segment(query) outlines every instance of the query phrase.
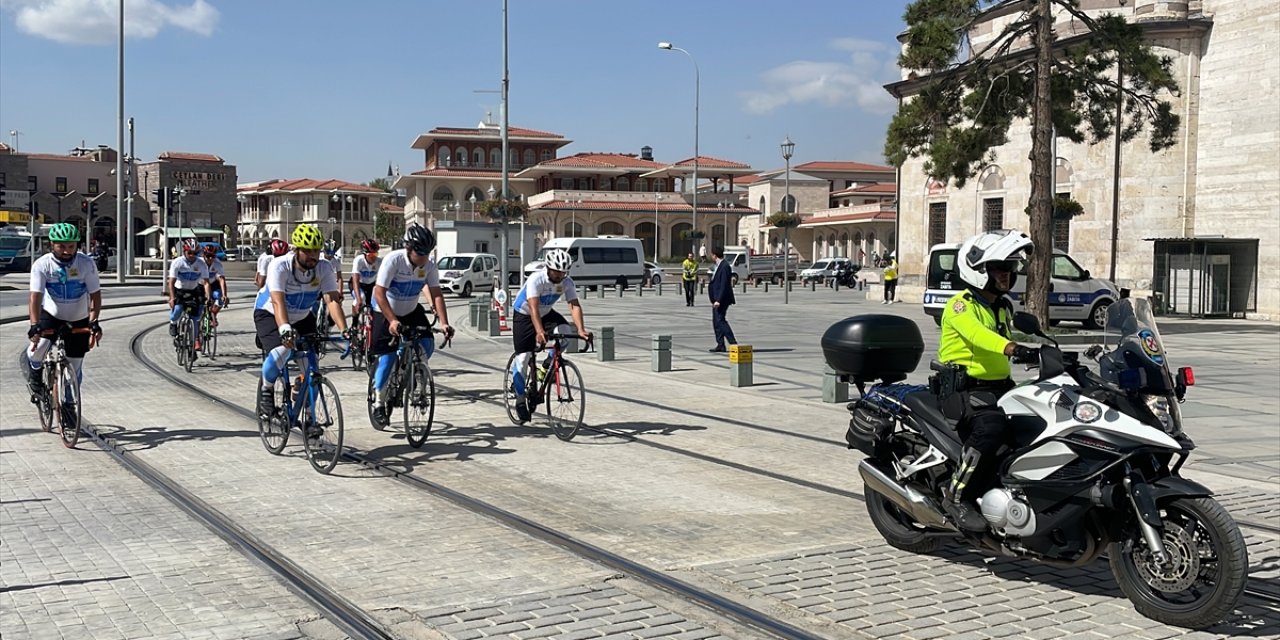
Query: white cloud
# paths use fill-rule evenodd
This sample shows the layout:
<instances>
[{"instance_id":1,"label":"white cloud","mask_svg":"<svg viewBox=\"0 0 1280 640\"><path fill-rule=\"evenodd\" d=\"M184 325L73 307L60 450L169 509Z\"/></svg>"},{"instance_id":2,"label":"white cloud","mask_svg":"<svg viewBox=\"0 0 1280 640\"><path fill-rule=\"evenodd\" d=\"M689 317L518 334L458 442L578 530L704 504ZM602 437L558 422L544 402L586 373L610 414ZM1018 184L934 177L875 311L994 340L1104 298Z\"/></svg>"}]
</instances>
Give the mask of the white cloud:
<instances>
[{"instance_id":1,"label":"white cloud","mask_svg":"<svg viewBox=\"0 0 1280 640\"><path fill-rule=\"evenodd\" d=\"M856 38L841 38L830 43L831 49L846 52L848 56L845 60L829 62L811 61L793 61L765 71L760 76L764 87L742 93L747 111L756 114L767 114L789 104L816 104L828 107L843 107L854 106L870 113L891 113L895 107L895 103L882 86L897 79L895 53L884 43Z\"/></svg>"},{"instance_id":2,"label":"white cloud","mask_svg":"<svg viewBox=\"0 0 1280 640\"><path fill-rule=\"evenodd\" d=\"M119 17L119 0L0 0L0 8L15 14L15 21L20 31L66 44L110 44L118 41ZM167 27L174 27L205 36L211 35L219 19L219 11L204 0L194 0L187 6L172 6L156 0L125 0L125 33L128 38L151 38Z\"/></svg>"}]
</instances>

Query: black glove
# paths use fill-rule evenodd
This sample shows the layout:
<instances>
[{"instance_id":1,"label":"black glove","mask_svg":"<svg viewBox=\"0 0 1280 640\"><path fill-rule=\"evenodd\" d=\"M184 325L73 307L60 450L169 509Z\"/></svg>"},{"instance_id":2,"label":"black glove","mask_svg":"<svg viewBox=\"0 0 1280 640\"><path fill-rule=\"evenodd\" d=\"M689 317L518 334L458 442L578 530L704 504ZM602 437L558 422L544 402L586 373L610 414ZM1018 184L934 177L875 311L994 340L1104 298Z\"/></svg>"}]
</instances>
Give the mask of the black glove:
<instances>
[{"instance_id":1,"label":"black glove","mask_svg":"<svg viewBox=\"0 0 1280 640\"><path fill-rule=\"evenodd\" d=\"M1019 364L1035 364L1039 362L1039 350L1037 349L1020 345L1016 345L1012 357L1013 362Z\"/></svg>"},{"instance_id":2,"label":"black glove","mask_svg":"<svg viewBox=\"0 0 1280 640\"><path fill-rule=\"evenodd\" d=\"M356 336L357 332L354 327L348 327L342 332L342 336L345 340L352 341Z\"/></svg>"},{"instance_id":3,"label":"black glove","mask_svg":"<svg viewBox=\"0 0 1280 640\"><path fill-rule=\"evenodd\" d=\"M34 338L40 333L41 329L39 324L30 324L27 334L29 338Z\"/></svg>"},{"instance_id":4,"label":"black glove","mask_svg":"<svg viewBox=\"0 0 1280 640\"><path fill-rule=\"evenodd\" d=\"M102 336L103 332L101 327L99 321L94 321L90 323L89 327L92 333L100 337Z\"/></svg>"},{"instance_id":5,"label":"black glove","mask_svg":"<svg viewBox=\"0 0 1280 640\"><path fill-rule=\"evenodd\" d=\"M448 326L446 332L446 337L451 339L455 334L455 330L452 326Z\"/></svg>"}]
</instances>

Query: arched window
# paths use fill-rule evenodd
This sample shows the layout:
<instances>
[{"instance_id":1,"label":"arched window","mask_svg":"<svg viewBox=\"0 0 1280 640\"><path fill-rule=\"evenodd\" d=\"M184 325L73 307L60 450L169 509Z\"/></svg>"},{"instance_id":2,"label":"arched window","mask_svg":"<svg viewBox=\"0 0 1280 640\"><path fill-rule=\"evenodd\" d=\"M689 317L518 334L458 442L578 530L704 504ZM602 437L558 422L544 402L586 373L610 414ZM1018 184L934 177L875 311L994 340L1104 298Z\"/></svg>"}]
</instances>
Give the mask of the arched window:
<instances>
[{"instance_id":1,"label":"arched window","mask_svg":"<svg viewBox=\"0 0 1280 640\"><path fill-rule=\"evenodd\" d=\"M868 246L873 252L878 253L884 253L880 249L876 244L876 235L874 232L870 232L867 237L867 242Z\"/></svg>"},{"instance_id":2,"label":"arched window","mask_svg":"<svg viewBox=\"0 0 1280 640\"><path fill-rule=\"evenodd\" d=\"M434 192L432 198L432 210L442 210L445 205L452 205L455 201L452 190L445 186L439 186Z\"/></svg>"},{"instance_id":3,"label":"arched window","mask_svg":"<svg viewBox=\"0 0 1280 640\"><path fill-rule=\"evenodd\" d=\"M721 224L712 225L710 237L712 247L721 247L725 246L725 225Z\"/></svg>"},{"instance_id":4,"label":"arched window","mask_svg":"<svg viewBox=\"0 0 1280 640\"><path fill-rule=\"evenodd\" d=\"M796 201L795 196L788 194L782 199L781 208L783 212L792 213L796 212Z\"/></svg>"},{"instance_id":5,"label":"arched window","mask_svg":"<svg viewBox=\"0 0 1280 640\"><path fill-rule=\"evenodd\" d=\"M634 237L641 240L645 255L651 257L656 261L657 257L655 252L656 242L655 232L656 228L654 222L640 222L635 225Z\"/></svg>"},{"instance_id":6,"label":"arched window","mask_svg":"<svg viewBox=\"0 0 1280 640\"><path fill-rule=\"evenodd\" d=\"M768 214L767 207L767 203L766 199L763 195L759 197L758 209L761 213Z\"/></svg>"},{"instance_id":7,"label":"arched window","mask_svg":"<svg viewBox=\"0 0 1280 640\"><path fill-rule=\"evenodd\" d=\"M664 192L668 191L666 178L660 178L655 181L654 185L654 192Z\"/></svg>"},{"instance_id":8,"label":"arched window","mask_svg":"<svg viewBox=\"0 0 1280 640\"><path fill-rule=\"evenodd\" d=\"M553 151L550 149L542 149L540 153L540 162L545 162L549 161L553 159Z\"/></svg>"},{"instance_id":9,"label":"arched window","mask_svg":"<svg viewBox=\"0 0 1280 640\"><path fill-rule=\"evenodd\" d=\"M558 178L559 187L558 188L562 190L570 190L574 188L574 180L571 178Z\"/></svg>"},{"instance_id":10,"label":"arched window","mask_svg":"<svg viewBox=\"0 0 1280 640\"><path fill-rule=\"evenodd\" d=\"M489 150L489 162L492 168L500 168L502 160L501 152L501 148L494 148Z\"/></svg>"},{"instance_id":11,"label":"arched window","mask_svg":"<svg viewBox=\"0 0 1280 640\"><path fill-rule=\"evenodd\" d=\"M850 253L849 240L849 236L847 231L840 236L840 250L838 255L842 257L849 257Z\"/></svg>"},{"instance_id":12,"label":"arched window","mask_svg":"<svg viewBox=\"0 0 1280 640\"><path fill-rule=\"evenodd\" d=\"M514 149L510 149L509 154L510 154L509 163L510 167L514 168L519 166L520 154L518 150Z\"/></svg>"},{"instance_id":13,"label":"arched window","mask_svg":"<svg viewBox=\"0 0 1280 640\"><path fill-rule=\"evenodd\" d=\"M615 186L615 191L631 191L631 184L628 178L624 177L620 177L616 179Z\"/></svg>"},{"instance_id":14,"label":"arched window","mask_svg":"<svg viewBox=\"0 0 1280 640\"><path fill-rule=\"evenodd\" d=\"M609 235L620 236L625 234L624 228L621 223L614 221L599 222L597 229L599 235Z\"/></svg>"},{"instance_id":15,"label":"arched window","mask_svg":"<svg viewBox=\"0 0 1280 640\"><path fill-rule=\"evenodd\" d=\"M829 257L836 257L840 255L838 248L836 246L836 237L834 232L827 237L827 251Z\"/></svg>"},{"instance_id":16,"label":"arched window","mask_svg":"<svg viewBox=\"0 0 1280 640\"><path fill-rule=\"evenodd\" d=\"M472 158L475 166L482 166L485 161L486 155L484 151L481 147L475 147L472 151Z\"/></svg>"},{"instance_id":17,"label":"arched window","mask_svg":"<svg viewBox=\"0 0 1280 640\"><path fill-rule=\"evenodd\" d=\"M438 148L437 163L437 167L448 167L451 161L450 148L446 146L442 146Z\"/></svg>"},{"instance_id":18,"label":"arched window","mask_svg":"<svg viewBox=\"0 0 1280 640\"><path fill-rule=\"evenodd\" d=\"M523 158L525 165L530 166L536 164L536 155L534 149L525 149L523 153Z\"/></svg>"},{"instance_id":19,"label":"arched window","mask_svg":"<svg viewBox=\"0 0 1280 640\"><path fill-rule=\"evenodd\" d=\"M466 148L458 148L455 160L458 166L463 167L468 166L469 153Z\"/></svg>"},{"instance_id":20,"label":"arched window","mask_svg":"<svg viewBox=\"0 0 1280 640\"><path fill-rule=\"evenodd\" d=\"M692 239L685 237L692 229L691 223L680 223L673 226L671 230L669 243L670 251L669 255L674 256L685 256L692 251L694 243Z\"/></svg>"},{"instance_id":21,"label":"arched window","mask_svg":"<svg viewBox=\"0 0 1280 640\"><path fill-rule=\"evenodd\" d=\"M572 221L565 223L564 231L564 237L582 237L583 228L581 224Z\"/></svg>"}]
</instances>

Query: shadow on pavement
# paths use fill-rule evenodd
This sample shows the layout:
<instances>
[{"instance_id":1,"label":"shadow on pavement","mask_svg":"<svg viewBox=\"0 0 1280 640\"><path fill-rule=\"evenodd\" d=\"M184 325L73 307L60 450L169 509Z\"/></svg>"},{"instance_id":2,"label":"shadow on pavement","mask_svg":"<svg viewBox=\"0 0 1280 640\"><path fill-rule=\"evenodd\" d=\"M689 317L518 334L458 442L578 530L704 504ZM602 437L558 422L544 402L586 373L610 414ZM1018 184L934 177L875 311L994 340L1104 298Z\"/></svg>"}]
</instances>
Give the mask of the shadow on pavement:
<instances>
[{"instance_id":1,"label":"shadow on pavement","mask_svg":"<svg viewBox=\"0 0 1280 640\"><path fill-rule=\"evenodd\" d=\"M642 422L617 422L597 425L584 425L583 430L596 432L603 435L621 438L628 440L633 440L642 435L652 434L663 435L671 435L680 431L697 431L706 430L707 427L672 423Z\"/></svg>"},{"instance_id":2,"label":"shadow on pavement","mask_svg":"<svg viewBox=\"0 0 1280 640\"><path fill-rule=\"evenodd\" d=\"M113 441L117 444L130 451L151 449L167 442L188 441L207 441L232 437L258 439L260 434L255 430L221 430L217 429L149 427L131 430L119 425L109 425L95 424L94 428L100 435Z\"/></svg>"},{"instance_id":3,"label":"shadow on pavement","mask_svg":"<svg viewBox=\"0 0 1280 640\"><path fill-rule=\"evenodd\" d=\"M132 576L123 575L97 578L73 579L67 579L42 583L9 586L5 587L0 587L0 593L6 593L40 588L54 586L66 586L100 582L107 582L126 579L131 579Z\"/></svg>"},{"instance_id":4,"label":"shadow on pavement","mask_svg":"<svg viewBox=\"0 0 1280 640\"><path fill-rule=\"evenodd\" d=\"M1127 598L1116 584L1107 562L1099 561L1077 568L1059 568L1029 560L994 557L973 550L967 546L949 545L929 555L952 562L960 562L989 572L1012 583L1032 581L1080 594L1104 596L1127 602ZM1259 605L1246 594L1236 610L1227 620L1203 631L1237 637L1275 637L1280 631L1280 611ZM1250 579L1252 584L1260 579ZM1272 584L1276 580L1264 580Z\"/></svg>"}]
</instances>

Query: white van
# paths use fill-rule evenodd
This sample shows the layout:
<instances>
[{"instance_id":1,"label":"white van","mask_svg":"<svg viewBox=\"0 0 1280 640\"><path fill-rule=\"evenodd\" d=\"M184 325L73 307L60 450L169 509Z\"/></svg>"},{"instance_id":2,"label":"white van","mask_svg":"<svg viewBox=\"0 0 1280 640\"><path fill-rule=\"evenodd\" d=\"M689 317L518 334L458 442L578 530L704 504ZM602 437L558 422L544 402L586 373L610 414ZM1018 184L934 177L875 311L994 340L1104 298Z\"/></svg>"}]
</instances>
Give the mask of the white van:
<instances>
[{"instance_id":1,"label":"white van","mask_svg":"<svg viewBox=\"0 0 1280 640\"><path fill-rule=\"evenodd\" d=\"M498 274L498 259L496 255L484 253L461 253L439 259L436 264L439 271L441 288L463 297L470 297L474 291L492 291Z\"/></svg>"},{"instance_id":2,"label":"white van","mask_svg":"<svg viewBox=\"0 0 1280 640\"><path fill-rule=\"evenodd\" d=\"M827 280L835 277L842 267L850 264L850 259L842 257L836 257L834 258L824 258L816 261L808 267L800 271L799 275L802 283L806 285L809 281L814 280L823 283Z\"/></svg>"},{"instance_id":3,"label":"white van","mask_svg":"<svg viewBox=\"0 0 1280 640\"><path fill-rule=\"evenodd\" d=\"M639 239L622 236L600 236L590 237L554 238L541 247L536 259L524 266L526 278L532 271L544 268L542 260L548 252L554 249L565 249L573 259L570 275L576 285L587 286L613 285L625 287L642 283L646 274L642 244Z\"/></svg>"},{"instance_id":4,"label":"white van","mask_svg":"<svg viewBox=\"0 0 1280 640\"><path fill-rule=\"evenodd\" d=\"M1089 329L1100 329L1105 325L1107 307L1120 298L1118 288L1111 282L1093 277L1065 252L1055 249L1051 265L1052 275L1049 297L1049 321L1054 324L1063 321L1080 321ZM949 243L934 245L930 251L923 304L925 312L939 324L947 301L965 288L956 268L956 261L960 244ZM1015 309L1021 309L1026 285L1025 270L1021 272L1009 296L1015 302Z\"/></svg>"}]
</instances>

